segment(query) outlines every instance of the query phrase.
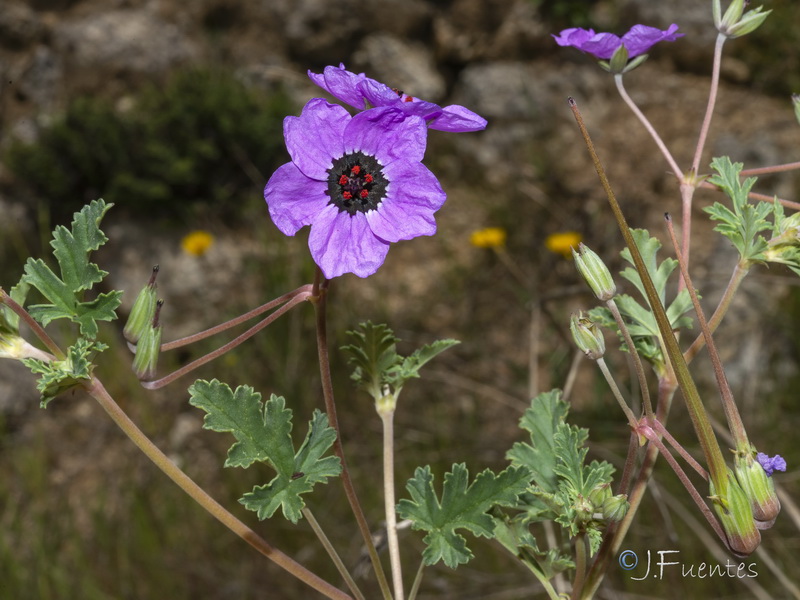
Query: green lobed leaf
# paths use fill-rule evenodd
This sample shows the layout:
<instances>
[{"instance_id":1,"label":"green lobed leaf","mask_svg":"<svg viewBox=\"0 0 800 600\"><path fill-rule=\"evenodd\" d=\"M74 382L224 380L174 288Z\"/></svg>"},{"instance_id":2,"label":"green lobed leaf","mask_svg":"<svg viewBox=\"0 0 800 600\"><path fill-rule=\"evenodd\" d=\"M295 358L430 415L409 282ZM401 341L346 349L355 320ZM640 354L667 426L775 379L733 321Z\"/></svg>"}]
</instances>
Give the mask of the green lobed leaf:
<instances>
[{"instance_id":1,"label":"green lobed leaf","mask_svg":"<svg viewBox=\"0 0 800 600\"><path fill-rule=\"evenodd\" d=\"M319 411L314 411L307 436L296 453L291 439L292 423L292 411L286 407L284 398L273 395L265 402L261 403L261 395L248 386L238 386L234 392L228 385L215 380L210 381L198 380L190 388L190 404L205 411L204 428L215 431L232 433L237 441L229 450L225 467L247 467L256 462L266 462L275 469L276 475L269 483L255 488L239 500L245 507L256 512L260 520L271 517L279 507L286 518L295 523L300 519L305 504L300 495L311 492L315 483L326 483L328 478L339 475L341 467L338 457L322 457L335 442L336 432L328 426L327 416Z\"/></svg>"},{"instance_id":2,"label":"green lobed leaf","mask_svg":"<svg viewBox=\"0 0 800 600\"><path fill-rule=\"evenodd\" d=\"M95 354L106 349L107 345L80 337L76 343L67 350L66 357L62 360L46 361L33 358L22 359L22 362L35 374L41 375L36 385L41 395L40 407L46 408L49 402L62 393L90 380L93 367L92 360Z\"/></svg>"},{"instance_id":3,"label":"green lobed leaf","mask_svg":"<svg viewBox=\"0 0 800 600\"><path fill-rule=\"evenodd\" d=\"M31 315L45 326L55 319L66 318L78 324L82 335L91 339L96 338L98 330L96 321L109 321L116 318L115 310L120 304L122 292L114 291L103 294L92 300L83 301L83 293L104 278L108 274L89 260L89 255L108 240L99 227L99 222L111 206L98 198L75 214L71 231L62 226L56 227L51 245L60 268L61 278L57 275L40 259L28 259L22 281L34 287L48 300L50 304L39 304L29 307Z\"/></svg>"},{"instance_id":4,"label":"green lobed leaf","mask_svg":"<svg viewBox=\"0 0 800 600\"><path fill-rule=\"evenodd\" d=\"M585 459L588 449L584 445L588 437L588 430L564 423L560 423L554 435L554 449L558 458L554 469L568 487L570 495L574 497L581 496L588 497L594 488L611 481L611 475L614 470L612 465L605 462L601 463L594 461L588 465L584 464Z\"/></svg>"},{"instance_id":5,"label":"green lobed leaf","mask_svg":"<svg viewBox=\"0 0 800 600\"><path fill-rule=\"evenodd\" d=\"M757 179L753 177L747 178L743 181L739 180L743 163L732 163L729 157L717 157L712 160L711 166L717 172L707 180L721 188L732 201L733 211L718 202L704 209L717 224L714 230L729 238L738 251L743 262L764 262L764 253L768 247L767 241L759 233L772 227L766 218L774 208L765 202L749 203L748 195Z\"/></svg>"},{"instance_id":6,"label":"green lobed leaf","mask_svg":"<svg viewBox=\"0 0 800 600\"><path fill-rule=\"evenodd\" d=\"M467 485L469 477L466 464L453 464L452 472L445 474L441 503L437 497L433 487L433 476L429 466L416 468L414 477L406 484L412 500L402 499L397 506L398 515L402 518L411 520L413 529L428 531L423 541L427 544L423 554L423 564L432 565L442 560L449 567L454 568L469 561L474 556L466 544L466 539L455 531L459 529L466 529L475 535L490 538L494 536L495 522L487 511L495 506L512 506L526 489L530 475L526 469L519 467L510 467L496 475L489 468L478 474L472 484Z\"/></svg>"},{"instance_id":7,"label":"green lobed leaf","mask_svg":"<svg viewBox=\"0 0 800 600\"><path fill-rule=\"evenodd\" d=\"M531 401L531 405L526 411L520 421L520 427L530 433L530 444L522 442L515 443L505 456L514 465L521 466L531 471L533 480L540 490L549 493L554 493L558 485L555 467L557 458L555 450L554 434L559 424L563 423L569 409L567 404L561 397L561 390L555 389L538 395Z\"/></svg>"}]
</instances>

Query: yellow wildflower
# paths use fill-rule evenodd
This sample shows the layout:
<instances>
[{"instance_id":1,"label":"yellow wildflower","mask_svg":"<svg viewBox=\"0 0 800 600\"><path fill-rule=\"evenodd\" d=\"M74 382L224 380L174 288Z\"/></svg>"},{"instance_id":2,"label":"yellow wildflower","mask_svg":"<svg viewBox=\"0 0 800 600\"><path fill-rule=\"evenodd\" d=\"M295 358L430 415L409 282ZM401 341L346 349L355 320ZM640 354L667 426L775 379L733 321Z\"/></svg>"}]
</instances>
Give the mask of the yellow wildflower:
<instances>
[{"instance_id":1,"label":"yellow wildflower","mask_svg":"<svg viewBox=\"0 0 800 600\"><path fill-rule=\"evenodd\" d=\"M492 248L504 246L506 242L507 235L505 229L498 227L490 227L474 231L470 234L470 243L474 246L480 248Z\"/></svg>"},{"instance_id":2,"label":"yellow wildflower","mask_svg":"<svg viewBox=\"0 0 800 600\"><path fill-rule=\"evenodd\" d=\"M567 231L565 232L558 232L550 235L546 238L545 243L547 249L556 254L560 254L566 258L570 257L572 248L578 246L583 237L578 233L573 231Z\"/></svg>"},{"instance_id":3,"label":"yellow wildflower","mask_svg":"<svg viewBox=\"0 0 800 600\"><path fill-rule=\"evenodd\" d=\"M196 230L183 237L181 241L181 247L185 253L195 256L201 256L205 254L214 243L214 237L210 232L203 230Z\"/></svg>"}]
</instances>

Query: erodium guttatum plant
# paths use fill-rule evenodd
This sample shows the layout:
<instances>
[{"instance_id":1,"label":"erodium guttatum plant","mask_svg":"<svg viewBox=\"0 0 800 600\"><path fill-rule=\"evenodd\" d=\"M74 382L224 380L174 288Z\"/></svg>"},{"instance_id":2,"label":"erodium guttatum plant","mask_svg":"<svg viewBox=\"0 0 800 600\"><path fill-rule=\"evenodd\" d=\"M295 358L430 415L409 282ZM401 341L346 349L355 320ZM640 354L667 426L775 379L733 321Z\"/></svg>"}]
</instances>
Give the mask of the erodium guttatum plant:
<instances>
[{"instance_id":1,"label":"erodium guttatum plant","mask_svg":"<svg viewBox=\"0 0 800 600\"><path fill-rule=\"evenodd\" d=\"M398 339L387 325L365 322L353 327L345 353L354 386L372 398L381 426L382 457L374 466L384 502L382 523L370 521L350 475L339 424L327 334L329 291L337 278L351 274L366 279L381 268L392 244L437 234L436 213L447 201L446 188L425 164L428 136L477 133L487 127L486 120L462 105L439 106L338 65L307 76L330 96L315 98L282 123L289 160L266 181L263 197L276 234L292 236L308 226L309 260L317 266L315 279L234 319L186 338L163 342L156 268L137 298L123 333L132 351L133 374L147 390L167 386L253 337L288 312L306 306L313 309L322 403L307 419L297 419L291 398L213 379L195 381L188 387L189 403L205 413L204 427L233 438L223 466L245 468L263 462L273 475L241 496L240 503L262 520L283 518L298 526L307 523L339 572L336 581L324 579L269 543L269 523L259 534L208 495L143 434L97 378L94 366L107 348L97 334L115 320L123 291L98 291L107 274L90 256L108 241L100 226L111 206L99 198L76 213L70 227L57 226L51 243L54 261L28 259L20 282L0 294L0 356L21 361L36 374L43 408L69 390L81 389L95 398L136 445L185 492L246 543L326 598L414 599L426 587L424 574L437 563L454 570L474 559L473 537L493 539L531 574L541 595L551 598L593 598L616 560L625 568L622 544L640 516L639 509L657 459L667 462L719 546L738 561L754 553L782 512L775 476L789 467L777 448L758 448L749 438L713 338L743 280L752 270L777 262L800 274L800 203L756 193L757 175L800 167L798 162L748 169L728 157L716 157L707 165L701 163L715 106L723 44L755 31L770 13L735 0L724 9L714 0L708 17L717 32L709 99L692 161L683 168L622 84L661 42L679 43L684 35L674 23L664 29L639 23L622 35L572 27L552 36L557 44L596 57L633 113L632 127L645 127L671 175L680 205L680 237L667 214L664 241L644 230L629 228L574 99L568 100L620 230L620 252L628 266L615 278L602 258L575 234L567 235L576 267L598 302L565 322L579 350L598 365L619 408L630 444L620 473L606 461L588 460L588 430L569 423L570 406L558 388L535 396L519 421L520 436L510 444L503 469L467 468L468 456L445 472L421 464L398 492L395 481L395 413L404 410L401 391L424 376L426 364L459 343L451 339L433 341L404 356L397 350ZM720 199L704 210L735 253L735 265L723 296L708 317L700 303L701 286L693 283L690 256L694 193L700 186L717 190ZM351 542L327 537L324 519L316 519L314 494L320 485L341 485L372 573L369 579L357 579L337 548ZM256 323L226 344L168 374L159 374L159 356L255 319ZM721 442L708 414L709 397L701 397L688 366L703 347L709 354L728 431ZM679 389L701 453L696 457L677 440L666 424ZM621 351L631 357L640 404L636 404L605 357ZM473 245L496 252L514 270L513 259L505 250L506 231L492 226L474 234ZM48 331L53 321L69 322L73 338L58 344ZM417 533L413 544L402 543L398 531L408 527ZM213 243L208 235L198 237L192 248ZM419 567L413 576L403 569L412 559Z\"/></svg>"}]
</instances>

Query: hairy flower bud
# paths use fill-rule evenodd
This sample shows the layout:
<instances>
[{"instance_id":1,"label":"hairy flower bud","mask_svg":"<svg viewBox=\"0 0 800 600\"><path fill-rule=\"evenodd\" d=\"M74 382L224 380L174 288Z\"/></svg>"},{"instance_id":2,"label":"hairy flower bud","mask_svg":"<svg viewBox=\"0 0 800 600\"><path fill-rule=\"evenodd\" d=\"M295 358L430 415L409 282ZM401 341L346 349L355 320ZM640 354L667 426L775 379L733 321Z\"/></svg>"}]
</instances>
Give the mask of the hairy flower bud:
<instances>
[{"instance_id":1,"label":"hairy flower bud","mask_svg":"<svg viewBox=\"0 0 800 600\"><path fill-rule=\"evenodd\" d=\"M629 503L625 494L619 494L606 499L603 504L602 509L603 516L607 520L617 522L623 518L627 512L629 507Z\"/></svg>"},{"instance_id":2,"label":"hairy flower bud","mask_svg":"<svg viewBox=\"0 0 800 600\"><path fill-rule=\"evenodd\" d=\"M765 469L755 458L756 451L751 448L746 451L737 452L734 462L734 471L738 480L749 499L756 525L760 529L768 529L773 525L781 507L772 479L768 475Z\"/></svg>"},{"instance_id":3,"label":"hairy flower bud","mask_svg":"<svg viewBox=\"0 0 800 600\"><path fill-rule=\"evenodd\" d=\"M157 301L157 287L155 281L159 269L158 265L153 267L152 274L148 283L140 292L135 301L130 314L123 331L124 338L132 343L137 343L152 322L155 314Z\"/></svg>"},{"instance_id":4,"label":"hairy flower bud","mask_svg":"<svg viewBox=\"0 0 800 600\"><path fill-rule=\"evenodd\" d=\"M590 287L597 298L604 302L611 299L616 293L616 286L610 272L600 257L594 252L582 243L581 243L577 252L573 249L573 255L577 268Z\"/></svg>"},{"instance_id":5,"label":"hairy flower bud","mask_svg":"<svg viewBox=\"0 0 800 600\"><path fill-rule=\"evenodd\" d=\"M604 355L605 351L605 344L603 335L599 328L588 318L583 316L583 312L571 315L570 328L574 342L583 353L592 360L596 360Z\"/></svg>"},{"instance_id":6,"label":"hairy flower bud","mask_svg":"<svg viewBox=\"0 0 800 600\"><path fill-rule=\"evenodd\" d=\"M733 0L721 17L720 0L714 0L713 7L713 13L715 25L721 34L729 38L736 38L750 33L756 29L763 23L767 16L771 11L762 12L763 6L760 6L745 13L744 10L749 2L746 0Z\"/></svg>"},{"instance_id":7,"label":"hairy flower bud","mask_svg":"<svg viewBox=\"0 0 800 600\"><path fill-rule=\"evenodd\" d=\"M747 556L756 550L760 543L761 537L755 523L749 498L737 481L732 471L727 469L725 484L725 490L717 490L713 480L710 481L710 498L727 538L729 547L737 556Z\"/></svg>"},{"instance_id":8,"label":"hairy flower bud","mask_svg":"<svg viewBox=\"0 0 800 600\"><path fill-rule=\"evenodd\" d=\"M158 300L152 321L145 328L141 336L136 345L136 352L133 363L133 371L140 380L151 380L155 376L161 343L162 333L162 328L158 321L159 313L164 301Z\"/></svg>"}]
</instances>

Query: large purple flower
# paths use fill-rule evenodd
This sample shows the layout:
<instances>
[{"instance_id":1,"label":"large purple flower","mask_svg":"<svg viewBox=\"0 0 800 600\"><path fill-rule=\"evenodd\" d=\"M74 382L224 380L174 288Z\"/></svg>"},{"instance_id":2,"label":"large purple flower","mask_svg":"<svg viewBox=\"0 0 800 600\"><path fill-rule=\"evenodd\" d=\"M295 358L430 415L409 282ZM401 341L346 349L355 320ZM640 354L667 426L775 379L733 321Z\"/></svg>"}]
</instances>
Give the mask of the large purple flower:
<instances>
[{"instance_id":1,"label":"large purple flower","mask_svg":"<svg viewBox=\"0 0 800 600\"><path fill-rule=\"evenodd\" d=\"M663 31L656 28L637 24L621 37L611 33L595 33L593 29L572 28L561 31L558 36L552 35L559 46L573 47L593 55L599 59L608 60L613 56L617 49L624 45L628 53L628 58L633 58L645 53L655 44L662 41L674 41L685 34L677 33L678 25L672 24L668 29Z\"/></svg>"},{"instance_id":2,"label":"large purple flower","mask_svg":"<svg viewBox=\"0 0 800 600\"><path fill-rule=\"evenodd\" d=\"M391 243L436 233L434 214L444 203L446 196L434 175L421 163L426 147L426 127L423 118L410 116L394 107L383 107L363 111L352 117L344 107L316 98L306 104L299 117L288 116L284 121L284 134L291 161L277 169L266 185L264 193L272 220L285 235L294 235L302 226L310 225L309 246L313 258L328 280L348 272L363 278L373 274L383 263Z\"/></svg>"},{"instance_id":3,"label":"large purple flower","mask_svg":"<svg viewBox=\"0 0 800 600\"><path fill-rule=\"evenodd\" d=\"M431 129L453 132L467 132L485 129L487 121L475 113L459 105L442 106L415 98L368 77L363 73L358 74L348 71L341 63L339 67L327 66L321 75L308 71L309 79L338 99L359 110L364 110L373 107L392 106L407 114L422 117Z\"/></svg>"}]
</instances>

